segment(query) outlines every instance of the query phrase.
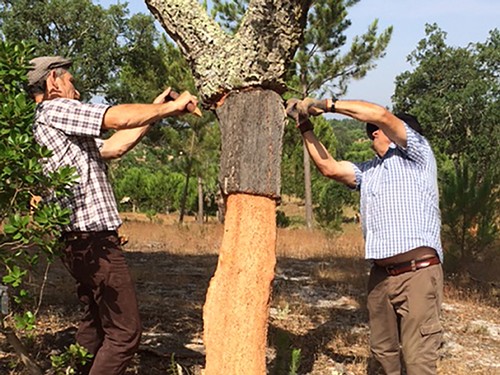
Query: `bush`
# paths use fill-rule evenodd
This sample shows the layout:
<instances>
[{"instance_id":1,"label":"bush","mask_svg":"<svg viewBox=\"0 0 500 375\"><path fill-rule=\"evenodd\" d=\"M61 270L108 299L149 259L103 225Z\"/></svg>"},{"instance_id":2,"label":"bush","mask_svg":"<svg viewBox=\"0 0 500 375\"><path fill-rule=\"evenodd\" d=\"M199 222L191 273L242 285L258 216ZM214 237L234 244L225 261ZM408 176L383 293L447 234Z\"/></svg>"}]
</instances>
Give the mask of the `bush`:
<instances>
[{"instance_id":1,"label":"bush","mask_svg":"<svg viewBox=\"0 0 500 375\"><path fill-rule=\"evenodd\" d=\"M27 79L27 69L33 49L24 44L16 45L0 41L0 202L0 268L1 282L8 287L8 293L14 306L15 313L7 311L5 304L1 315L2 327L15 325L19 329L29 329L34 327L36 314L30 311L33 307L32 300L24 282L29 274L29 270L43 257L51 261L56 253L61 226L69 223L69 211L61 208L58 204L40 201L40 196L48 197L52 195L63 196L68 194L67 187L74 179L74 170L70 168L62 168L59 172L44 174L39 160L50 156L50 151L37 145L32 134L32 124L35 106L34 102L28 98L24 90Z\"/></svg>"}]
</instances>

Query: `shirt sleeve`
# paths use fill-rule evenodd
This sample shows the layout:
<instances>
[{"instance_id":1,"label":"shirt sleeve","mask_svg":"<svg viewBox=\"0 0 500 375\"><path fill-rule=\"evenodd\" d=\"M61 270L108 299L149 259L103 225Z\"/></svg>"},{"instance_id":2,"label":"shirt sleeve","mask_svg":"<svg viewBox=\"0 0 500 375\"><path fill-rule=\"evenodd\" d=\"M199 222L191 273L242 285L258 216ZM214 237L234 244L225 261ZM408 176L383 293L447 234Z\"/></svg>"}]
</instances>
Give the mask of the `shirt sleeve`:
<instances>
[{"instance_id":1,"label":"shirt sleeve","mask_svg":"<svg viewBox=\"0 0 500 375\"><path fill-rule=\"evenodd\" d=\"M432 152L430 145L426 138L414 130L409 126L403 122L406 130L407 138L407 143L406 148L400 147L402 146L397 146L408 158L416 162L421 165L425 165L428 159Z\"/></svg>"},{"instance_id":2,"label":"shirt sleeve","mask_svg":"<svg viewBox=\"0 0 500 375\"><path fill-rule=\"evenodd\" d=\"M48 125L60 130L68 135L97 137L100 135L104 116L109 106L104 104L90 104L82 103L76 100L59 98L45 102L44 105L45 118L47 119Z\"/></svg>"},{"instance_id":3,"label":"shirt sleeve","mask_svg":"<svg viewBox=\"0 0 500 375\"><path fill-rule=\"evenodd\" d=\"M94 139L97 147L99 151L101 151L104 144L104 140L101 138L96 138Z\"/></svg>"},{"instance_id":4,"label":"shirt sleeve","mask_svg":"<svg viewBox=\"0 0 500 375\"><path fill-rule=\"evenodd\" d=\"M355 175L355 185L352 190L359 190L361 186L363 177L363 173L372 165L372 161L366 161L364 162L357 163L351 162L353 166L353 167Z\"/></svg>"}]
</instances>

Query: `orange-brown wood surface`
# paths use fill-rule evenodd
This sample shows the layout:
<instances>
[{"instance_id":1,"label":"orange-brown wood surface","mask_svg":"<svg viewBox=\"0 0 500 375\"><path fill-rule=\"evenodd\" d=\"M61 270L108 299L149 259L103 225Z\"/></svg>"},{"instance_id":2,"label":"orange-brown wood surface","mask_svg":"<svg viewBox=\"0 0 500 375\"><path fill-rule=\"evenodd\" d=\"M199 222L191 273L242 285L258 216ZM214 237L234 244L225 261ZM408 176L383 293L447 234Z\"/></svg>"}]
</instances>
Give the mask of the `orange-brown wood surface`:
<instances>
[{"instance_id":1,"label":"orange-brown wood surface","mask_svg":"<svg viewBox=\"0 0 500 375\"><path fill-rule=\"evenodd\" d=\"M266 373L266 364L265 355L271 283L274 276L276 241L275 201L269 198L245 194L233 194L228 198L224 232L216 271L210 283L204 308L204 340L206 351L206 364L205 375L262 375Z\"/></svg>"}]
</instances>

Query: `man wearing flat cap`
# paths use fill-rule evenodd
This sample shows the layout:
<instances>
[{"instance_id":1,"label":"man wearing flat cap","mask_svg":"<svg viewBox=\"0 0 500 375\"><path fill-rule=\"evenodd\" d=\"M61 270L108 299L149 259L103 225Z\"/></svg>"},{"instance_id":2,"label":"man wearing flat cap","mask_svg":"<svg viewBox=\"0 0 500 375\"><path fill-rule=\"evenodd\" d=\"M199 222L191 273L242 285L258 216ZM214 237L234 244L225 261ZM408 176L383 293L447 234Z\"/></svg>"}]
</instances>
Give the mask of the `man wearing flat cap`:
<instances>
[{"instance_id":1,"label":"man wearing flat cap","mask_svg":"<svg viewBox=\"0 0 500 375\"><path fill-rule=\"evenodd\" d=\"M174 100L169 100L169 88L158 96L152 104L127 104L112 106L101 104L87 104L79 102L80 94L75 88L72 74L68 70L71 66L71 60L58 56L44 56L33 59L31 69L28 74L28 92L37 104L33 128L35 140L52 151L52 156L42 161L45 172L52 172L63 166L74 167L78 176L76 184L71 186L71 196L64 199L50 198L71 211L70 224L63 228L64 247L62 257L63 262L76 281L78 297L84 306L84 312L76 336L77 342L94 355L93 360L80 370L82 374L101 375L115 375L124 374L128 363L138 348L141 332L141 325L134 286L121 247L117 231L121 223L112 189L106 174L106 160L120 157L134 147L146 133L152 124L168 116L176 116L187 113L188 105L196 107L197 99L188 92L184 92ZM109 129L117 130L112 136L105 140L100 138L101 132Z\"/></svg>"},{"instance_id":2,"label":"man wearing flat cap","mask_svg":"<svg viewBox=\"0 0 500 375\"><path fill-rule=\"evenodd\" d=\"M418 120L409 114L393 114L382 106L364 101L308 98L301 100L289 99L286 113L296 121L311 158L323 175L360 191L360 205L362 229L365 240L365 257L370 261L371 267L368 285L367 305L369 317L371 353L387 375L401 375L403 361L408 375L435 375L437 371L438 349L442 341L442 327L440 321L440 314L443 291L443 252L440 236L441 219L440 218L436 160L430 145L424 136ZM319 115L326 112L338 113L366 123L366 131L376 155L373 159L359 163L335 160L315 135L313 126L308 117Z\"/></svg>"}]
</instances>

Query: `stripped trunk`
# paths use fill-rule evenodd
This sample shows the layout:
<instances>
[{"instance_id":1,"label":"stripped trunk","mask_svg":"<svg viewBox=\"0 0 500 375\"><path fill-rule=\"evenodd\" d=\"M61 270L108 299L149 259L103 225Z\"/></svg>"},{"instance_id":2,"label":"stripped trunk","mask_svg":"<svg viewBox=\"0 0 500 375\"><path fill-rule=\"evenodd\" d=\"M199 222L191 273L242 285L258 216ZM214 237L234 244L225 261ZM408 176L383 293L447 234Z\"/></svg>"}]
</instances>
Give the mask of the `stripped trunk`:
<instances>
[{"instance_id":1,"label":"stripped trunk","mask_svg":"<svg viewBox=\"0 0 500 375\"><path fill-rule=\"evenodd\" d=\"M228 195L224 234L217 269L210 283L204 308L204 339L206 347L206 375L233 374L266 374L265 354L271 283L274 275L276 240L276 227L275 212L280 183L281 144L285 120L280 96L271 90L251 90L229 96L222 107L216 111L221 126L222 146L220 179L224 195Z\"/></svg>"},{"instance_id":2,"label":"stripped trunk","mask_svg":"<svg viewBox=\"0 0 500 375\"><path fill-rule=\"evenodd\" d=\"M222 193L226 199L225 228L217 269L208 289L204 312L204 338L206 349L206 375L264 375L266 371L266 341L270 291L275 265L276 229L275 209L280 190L280 167L285 114L283 102L280 95L285 89L283 78L302 37L311 0L250 0L247 11L235 35L227 35L196 0L146 0L148 7L179 46L190 66L204 107L215 111L221 128L222 144L220 181Z\"/></svg>"}]
</instances>

